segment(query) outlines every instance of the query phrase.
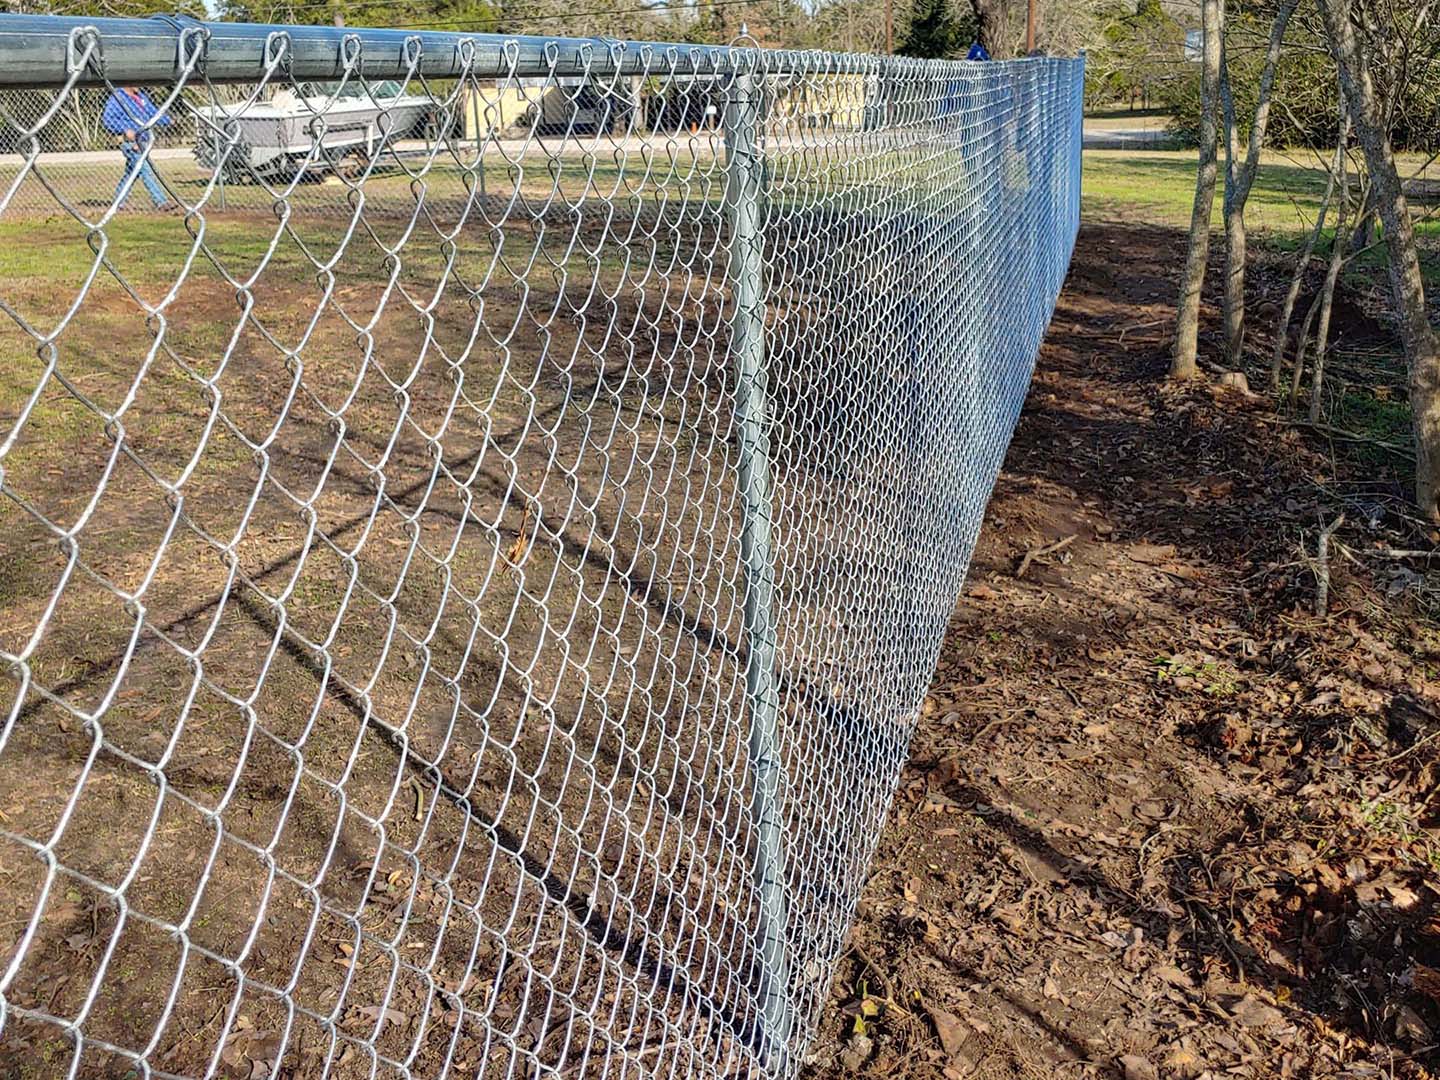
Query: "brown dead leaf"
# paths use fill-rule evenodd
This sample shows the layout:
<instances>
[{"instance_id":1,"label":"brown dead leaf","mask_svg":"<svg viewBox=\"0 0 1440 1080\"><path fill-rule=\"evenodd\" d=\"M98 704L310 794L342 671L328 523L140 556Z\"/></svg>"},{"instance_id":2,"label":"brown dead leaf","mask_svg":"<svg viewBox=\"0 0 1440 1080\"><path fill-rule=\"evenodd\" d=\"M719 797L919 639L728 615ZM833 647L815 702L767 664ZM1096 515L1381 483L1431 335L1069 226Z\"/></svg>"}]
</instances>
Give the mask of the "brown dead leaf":
<instances>
[{"instance_id":1,"label":"brown dead leaf","mask_svg":"<svg viewBox=\"0 0 1440 1080\"><path fill-rule=\"evenodd\" d=\"M1420 902L1419 894L1405 886L1395 883L1387 883L1385 887L1389 894L1391 903L1398 909L1407 910Z\"/></svg>"},{"instance_id":2,"label":"brown dead leaf","mask_svg":"<svg viewBox=\"0 0 1440 1080\"><path fill-rule=\"evenodd\" d=\"M504 556L511 565L518 567L522 565L529 554L530 546L530 539L528 535L528 528L532 515L532 506L527 502L523 511L516 538L507 550Z\"/></svg>"},{"instance_id":3,"label":"brown dead leaf","mask_svg":"<svg viewBox=\"0 0 1440 1080\"><path fill-rule=\"evenodd\" d=\"M1152 969L1153 973L1165 982L1177 988L1189 990L1194 988L1194 981L1187 973L1175 967L1166 965L1160 965Z\"/></svg>"},{"instance_id":4,"label":"brown dead leaf","mask_svg":"<svg viewBox=\"0 0 1440 1080\"><path fill-rule=\"evenodd\" d=\"M1157 799L1145 799L1134 805L1135 816L1151 823L1157 823L1173 815L1173 810L1167 806L1164 801Z\"/></svg>"},{"instance_id":5,"label":"brown dead leaf","mask_svg":"<svg viewBox=\"0 0 1440 1080\"><path fill-rule=\"evenodd\" d=\"M1165 1069L1171 1074L1184 1080L1195 1077L1204 1071L1204 1063L1199 1054L1189 1047L1177 1045L1167 1055L1163 1062Z\"/></svg>"},{"instance_id":6,"label":"brown dead leaf","mask_svg":"<svg viewBox=\"0 0 1440 1080\"><path fill-rule=\"evenodd\" d=\"M1139 543L1130 546L1127 553L1133 561L1146 565L1158 565L1174 559L1176 555L1176 547L1172 544L1157 545L1145 543Z\"/></svg>"},{"instance_id":7,"label":"brown dead leaf","mask_svg":"<svg viewBox=\"0 0 1440 1080\"><path fill-rule=\"evenodd\" d=\"M243 1052L244 1047L237 1033L232 1033L226 1040L221 1053L221 1059L223 1063L233 1068L239 1068L246 1059Z\"/></svg>"},{"instance_id":8,"label":"brown dead leaf","mask_svg":"<svg viewBox=\"0 0 1440 1080\"><path fill-rule=\"evenodd\" d=\"M961 1052L961 1049L971 1034L971 1028L952 1013L935 1007L930 1007L928 1011L944 1052L952 1058Z\"/></svg>"},{"instance_id":9,"label":"brown dead leaf","mask_svg":"<svg viewBox=\"0 0 1440 1080\"><path fill-rule=\"evenodd\" d=\"M1118 1058L1118 1062L1122 1069L1125 1080L1159 1080L1158 1071L1154 1065L1142 1055L1127 1054Z\"/></svg>"},{"instance_id":10,"label":"brown dead leaf","mask_svg":"<svg viewBox=\"0 0 1440 1080\"><path fill-rule=\"evenodd\" d=\"M1417 1045L1429 1045L1433 1038L1430 1028L1414 1009L1407 1006L1401 1006L1396 1015L1395 1030L1397 1037Z\"/></svg>"},{"instance_id":11,"label":"brown dead leaf","mask_svg":"<svg viewBox=\"0 0 1440 1080\"><path fill-rule=\"evenodd\" d=\"M1436 1002L1440 1002L1440 970L1416 963L1412 975L1412 984L1415 990L1429 997Z\"/></svg>"},{"instance_id":12,"label":"brown dead leaf","mask_svg":"<svg viewBox=\"0 0 1440 1080\"><path fill-rule=\"evenodd\" d=\"M839 1055L839 1062L845 1068L852 1071L858 1071L870 1057L873 1050L873 1042L869 1037L863 1034L855 1034Z\"/></svg>"},{"instance_id":13,"label":"brown dead leaf","mask_svg":"<svg viewBox=\"0 0 1440 1080\"><path fill-rule=\"evenodd\" d=\"M409 1017L404 1013L392 1008L383 1008L379 1006L364 1006L357 1010L358 1015L367 1020L375 1020L383 1015L383 1021L402 1027L408 1025Z\"/></svg>"},{"instance_id":14,"label":"brown dead leaf","mask_svg":"<svg viewBox=\"0 0 1440 1080\"><path fill-rule=\"evenodd\" d=\"M1263 1028L1282 1025L1284 1021L1284 1015L1276 1008L1258 1000L1252 995L1248 994L1229 1006L1229 1013L1243 1026L1249 1028Z\"/></svg>"}]
</instances>

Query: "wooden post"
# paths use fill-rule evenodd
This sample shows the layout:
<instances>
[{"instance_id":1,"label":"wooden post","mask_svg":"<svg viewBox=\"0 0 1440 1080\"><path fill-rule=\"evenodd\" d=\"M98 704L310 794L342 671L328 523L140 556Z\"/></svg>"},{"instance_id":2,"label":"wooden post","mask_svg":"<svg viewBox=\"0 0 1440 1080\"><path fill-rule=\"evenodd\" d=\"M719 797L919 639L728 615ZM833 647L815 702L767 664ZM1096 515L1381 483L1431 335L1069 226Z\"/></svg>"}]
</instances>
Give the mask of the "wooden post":
<instances>
[{"instance_id":1,"label":"wooden post","mask_svg":"<svg viewBox=\"0 0 1440 1080\"><path fill-rule=\"evenodd\" d=\"M1028 0L1027 15L1026 54L1030 55L1035 51L1036 45L1036 0Z\"/></svg>"}]
</instances>

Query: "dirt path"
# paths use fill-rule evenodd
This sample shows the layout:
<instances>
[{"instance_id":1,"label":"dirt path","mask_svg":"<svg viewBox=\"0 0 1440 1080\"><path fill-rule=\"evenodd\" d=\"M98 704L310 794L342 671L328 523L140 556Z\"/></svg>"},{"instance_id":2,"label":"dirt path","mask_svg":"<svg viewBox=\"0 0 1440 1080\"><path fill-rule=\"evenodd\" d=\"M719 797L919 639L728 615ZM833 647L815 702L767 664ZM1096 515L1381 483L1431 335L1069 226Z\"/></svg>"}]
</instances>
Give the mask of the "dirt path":
<instances>
[{"instance_id":1,"label":"dirt path","mask_svg":"<svg viewBox=\"0 0 1440 1080\"><path fill-rule=\"evenodd\" d=\"M806 1076L919 1077L1432 1077L1440 1051L1440 646L1415 566L1376 556L1377 546L1412 547L1425 541L1403 517L1398 482L1351 483L1346 462L1329 458L1268 417L1268 405L1221 390L1178 391L1161 382L1178 233L1114 225L1086 226L955 620ZM1314 617L1316 534L1343 508L1349 517L1334 559L1330 619Z\"/></svg>"}]
</instances>

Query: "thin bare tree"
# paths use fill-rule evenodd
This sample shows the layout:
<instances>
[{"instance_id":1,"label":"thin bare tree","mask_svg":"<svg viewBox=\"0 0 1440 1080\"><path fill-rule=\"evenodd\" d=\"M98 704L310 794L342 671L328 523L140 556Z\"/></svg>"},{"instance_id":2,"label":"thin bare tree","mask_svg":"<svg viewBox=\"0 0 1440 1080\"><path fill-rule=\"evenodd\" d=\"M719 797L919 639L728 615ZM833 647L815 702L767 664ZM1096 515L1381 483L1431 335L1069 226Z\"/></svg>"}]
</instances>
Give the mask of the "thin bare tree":
<instances>
[{"instance_id":1,"label":"thin bare tree","mask_svg":"<svg viewBox=\"0 0 1440 1080\"><path fill-rule=\"evenodd\" d=\"M1314 224L1298 258L1286 296L1276 323L1270 375L1271 390L1279 390L1291 319L1314 252L1324 229L1338 178L1343 170L1345 149L1349 136L1349 113L1341 94L1339 135L1327 176L1326 187L1321 199Z\"/></svg>"},{"instance_id":2,"label":"thin bare tree","mask_svg":"<svg viewBox=\"0 0 1440 1080\"><path fill-rule=\"evenodd\" d=\"M1409 393L1416 443L1416 502L1426 519L1440 524L1440 336L1429 322L1413 223L1396 166L1390 138L1371 75L1367 55L1354 26L1351 0L1319 0L1331 49L1349 106L1357 141L1364 152L1372 186L1373 202L1383 225L1388 255L1390 281L1407 363Z\"/></svg>"},{"instance_id":3,"label":"thin bare tree","mask_svg":"<svg viewBox=\"0 0 1440 1080\"><path fill-rule=\"evenodd\" d=\"M1202 0L1203 51L1202 60L1202 105L1199 144L1199 161L1186 262L1177 305L1176 341L1170 371L1171 379L1193 379L1199 374L1197 361L1199 316L1210 242L1210 230L1218 168L1217 113L1219 106L1222 44L1225 14L1225 0Z\"/></svg>"},{"instance_id":4,"label":"thin bare tree","mask_svg":"<svg viewBox=\"0 0 1440 1080\"><path fill-rule=\"evenodd\" d=\"M1222 40L1219 82L1226 147L1225 163L1224 218L1226 239L1223 313L1227 365L1234 370L1241 366L1245 326L1246 299L1245 294L1247 248L1248 242L1244 212L1260 163L1270 111L1276 68L1288 24L1299 0L1281 0L1272 23L1259 82L1256 108L1250 122L1248 145L1242 161L1240 150L1240 132L1229 74L1228 43Z\"/></svg>"},{"instance_id":5,"label":"thin bare tree","mask_svg":"<svg viewBox=\"0 0 1440 1080\"><path fill-rule=\"evenodd\" d=\"M1316 332L1315 355L1311 384L1309 415L1310 423L1318 423L1321 419L1326 356L1329 348L1329 331L1336 287L1348 248L1351 229L1348 217L1349 202L1349 182L1342 155L1342 170L1339 178L1340 190L1335 234L1332 242L1330 259L1320 298L1321 303ZM1363 215L1364 200L1362 195L1360 210Z\"/></svg>"}]
</instances>

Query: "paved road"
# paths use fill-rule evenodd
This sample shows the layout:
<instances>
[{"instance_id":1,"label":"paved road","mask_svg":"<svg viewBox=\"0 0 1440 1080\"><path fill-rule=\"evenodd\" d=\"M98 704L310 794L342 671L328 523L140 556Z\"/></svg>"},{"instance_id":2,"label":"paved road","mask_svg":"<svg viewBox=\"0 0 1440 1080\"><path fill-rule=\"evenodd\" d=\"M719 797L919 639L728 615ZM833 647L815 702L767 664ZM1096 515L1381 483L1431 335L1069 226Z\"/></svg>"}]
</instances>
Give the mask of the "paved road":
<instances>
[{"instance_id":1,"label":"paved road","mask_svg":"<svg viewBox=\"0 0 1440 1080\"><path fill-rule=\"evenodd\" d=\"M1083 145L1085 149L1163 149L1169 147L1171 140L1164 128L1151 127L1141 128L1120 128L1098 127L1086 125L1083 132Z\"/></svg>"},{"instance_id":2,"label":"paved road","mask_svg":"<svg viewBox=\"0 0 1440 1080\"><path fill-rule=\"evenodd\" d=\"M1163 149L1170 145L1168 129L1169 116L1150 114L1131 115L1120 114L1085 118L1083 132L1083 144L1086 149Z\"/></svg>"}]
</instances>

